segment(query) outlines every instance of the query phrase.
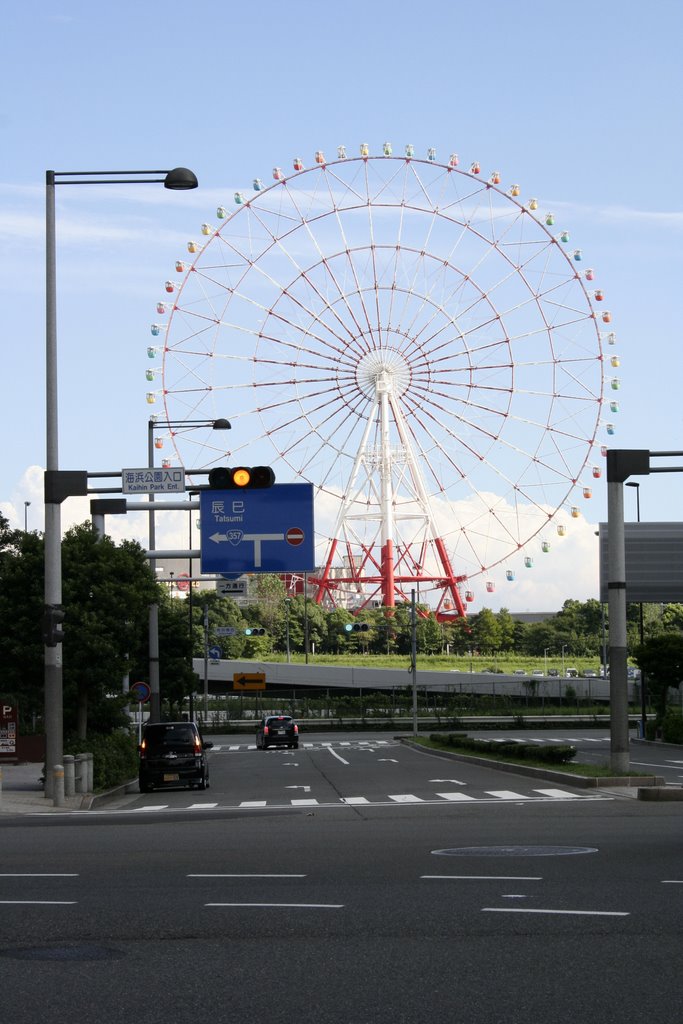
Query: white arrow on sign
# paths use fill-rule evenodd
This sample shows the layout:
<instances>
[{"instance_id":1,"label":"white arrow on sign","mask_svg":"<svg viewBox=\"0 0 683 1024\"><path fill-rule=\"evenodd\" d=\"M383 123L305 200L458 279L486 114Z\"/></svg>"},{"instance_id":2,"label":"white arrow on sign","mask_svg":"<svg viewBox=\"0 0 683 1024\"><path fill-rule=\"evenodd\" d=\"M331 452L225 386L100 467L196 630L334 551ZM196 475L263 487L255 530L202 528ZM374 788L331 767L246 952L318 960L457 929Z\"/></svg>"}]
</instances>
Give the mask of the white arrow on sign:
<instances>
[{"instance_id":1,"label":"white arrow on sign","mask_svg":"<svg viewBox=\"0 0 683 1024\"><path fill-rule=\"evenodd\" d=\"M229 531L227 534L215 533L208 538L215 543L221 543L227 541L236 546L242 541L253 542L254 546L254 567L260 567L262 563L261 552L261 545L263 541L284 541L286 535L282 534L244 534L239 531Z\"/></svg>"},{"instance_id":2,"label":"white arrow on sign","mask_svg":"<svg viewBox=\"0 0 683 1024\"><path fill-rule=\"evenodd\" d=\"M458 780L450 779L430 779L429 782L440 783L450 783L456 785L465 786L466 783Z\"/></svg>"}]
</instances>

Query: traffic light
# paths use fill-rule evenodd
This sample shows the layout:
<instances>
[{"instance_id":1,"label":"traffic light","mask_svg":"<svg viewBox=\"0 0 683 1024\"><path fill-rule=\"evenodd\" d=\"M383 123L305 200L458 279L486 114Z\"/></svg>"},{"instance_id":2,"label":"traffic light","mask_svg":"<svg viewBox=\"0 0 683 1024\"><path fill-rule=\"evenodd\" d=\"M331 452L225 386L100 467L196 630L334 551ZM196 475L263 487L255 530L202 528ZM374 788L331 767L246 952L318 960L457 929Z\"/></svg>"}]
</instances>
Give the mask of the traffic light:
<instances>
[{"instance_id":1,"label":"traffic light","mask_svg":"<svg viewBox=\"0 0 683 1024\"><path fill-rule=\"evenodd\" d=\"M346 624L344 628L346 632L367 632L370 628L367 623L350 623Z\"/></svg>"},{"instance_id":2,"label":"traffic light","mask_svg":"<svg viewBox=\"0 0 683 1024\"><path fill-rule=\"evenodd\" d=\"M266 630L263 628L248 628L244 630L245 636L262 636L266 634Z\"/></svg>"},{"instance_id":3,"label":"traffic light","mask_svg":"<svg viewBox=\"0 0 683 1024\"><path fill-rule=\"evenodd\" d=\"M63 642L64 637L64 633L60 625L65 618L65 614L61 606L46 605L44 610L43 621L43 639L46 646L50 647L54 647Z\"/></svg>"},{"instance_id":4,"label":"traffic light","mask_svg":"<svg viewBox=\"0 0 683 1024\"><path fill-rule=\"evenodd\" d=\"M258 466L254 467L217 467L209 471L208 482L210 488L224 490L262 489L271 487L275 482L275 475L271 467L265 466Z\"/></svg>"}]
</instances>

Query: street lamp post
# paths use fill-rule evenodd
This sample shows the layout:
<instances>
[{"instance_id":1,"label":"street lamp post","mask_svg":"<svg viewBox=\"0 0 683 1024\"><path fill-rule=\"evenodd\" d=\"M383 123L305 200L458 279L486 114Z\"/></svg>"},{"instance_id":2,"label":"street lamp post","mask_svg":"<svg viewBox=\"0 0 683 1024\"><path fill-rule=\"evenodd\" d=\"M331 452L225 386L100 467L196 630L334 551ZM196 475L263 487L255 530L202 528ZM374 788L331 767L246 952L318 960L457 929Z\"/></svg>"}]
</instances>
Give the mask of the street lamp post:
<instances>
[{"instance_id":1,"label":"street lamp post","mask_svg":"<svg viewBox=\"0 0 683 1024\"><path fill-rule=\"evenodd\" d=\"M28 507L32 504L27 499L24 503L24 533L28 533Z\"/></svg>"},{"instance_id":2,"label":"street lamp post","mask_svg":"<svg viewBox=\"0 0 683 1024\"><path fill-rule=\"evenodd\" d=\"M286 620L286 647L287 663L289 664L291 660L290 651L290 612L291 598L285 598Z\"/></svg>"},{"instance_id":3,"label":"street lamp post","mask_svg":"<svg viewBox=\"0 0 683 1024\"><path fill-rule=\"evenodd\" d=\"M645 672L641 668L640 685L641 711L641 735L644 740L646 737L647 711L646 688ZM626 481L624 486L636 488L636 505L637 523L641 523L640 510L640 483L635 481ZM639 634L641 647L644 642L644 615L643 602L639 602Z\"/></svg>"},{"instance_id":4,"label":"street lamp post","mask_svg":"<svg viewBox=\"0 0 683 1024\"><path fill-rule=\"evenodd\" d=\"M547 657L550 650L550 648L545 648L544 651L544 674L547 678L548 673L547 668Z\"/></svg>"},{"instance_id":5,"label":"street lamp post","mask_svg":"<svg viewBox=\"0 0 683 1024\"><path fill-rule=\"evenodd\" d=\"M563 644L561 648L562 668L562 674L565 678L565 652L568 646L569 645Z\"/></svg>"},{"instance_id":6,"label":"street lamp post","mask_svg":"<svg viewBox=\"0 0 683 1024\"><path fill-rule=\"evenodd\" d=\"M57 185L124 184L161 183L170 190L185 190L197 188L198 183L195 174L186 168L177 168L170 170L103 172L68 172L46 171L46 347L45 351L46 383L46 454L44 555L45 577L44 590L46 613L62 607L61 496L53 484L59 469L58 438L58 377L57 340L55 190ZM63 762L63 673L61 637L50 636L44 650L45 719L46 749L45 797L55 797L53 772L54 766Z\"/></svg>"}]
</instances>

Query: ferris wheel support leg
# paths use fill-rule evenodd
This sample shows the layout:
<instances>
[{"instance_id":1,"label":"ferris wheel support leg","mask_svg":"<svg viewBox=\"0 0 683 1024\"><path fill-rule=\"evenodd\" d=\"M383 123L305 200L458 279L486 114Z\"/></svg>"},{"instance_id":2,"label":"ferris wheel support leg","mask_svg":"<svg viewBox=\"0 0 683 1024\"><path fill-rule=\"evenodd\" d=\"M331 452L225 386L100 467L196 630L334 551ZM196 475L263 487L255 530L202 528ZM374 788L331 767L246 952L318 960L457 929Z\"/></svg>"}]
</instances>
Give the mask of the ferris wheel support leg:
<instances>
[{"instance_id":1,"label":"ferris wheel support leg","mask_svg":"<svg viewBox=\"0 0 683 1024\"><path fill-rule=\"evenodd\" d=\"M382 547L381 556L382 600L385 607L395 607L395 589L394 572L393 541L389 538Z\"/></svg>"},{"instance_id":2,"label":"ferris wheel support leg","mask_svg":"<svg viewBox=\"0 0 683 1024\"><path fill-rule=\"evenodd\" d=\"M317 591L314 600L316 604L321 604L326 593L329 593L328 583L333 560L335 555L338 543L338 539L333 539L329 551L324 570L317 584Z\"/></svg>"},{"instance_id":3,"label":"ferris wheel support leg","mask_svg":"<svg viewBox=\"0 0 683 1024\"><path fill-rule=\"evenodd\" d=\"M466 613L457 585L457 583L443 540L439 537L434 537L434 543L444 572L447 589L449 590L459 616L465 617Z\"/></svg>"}]
</instances>

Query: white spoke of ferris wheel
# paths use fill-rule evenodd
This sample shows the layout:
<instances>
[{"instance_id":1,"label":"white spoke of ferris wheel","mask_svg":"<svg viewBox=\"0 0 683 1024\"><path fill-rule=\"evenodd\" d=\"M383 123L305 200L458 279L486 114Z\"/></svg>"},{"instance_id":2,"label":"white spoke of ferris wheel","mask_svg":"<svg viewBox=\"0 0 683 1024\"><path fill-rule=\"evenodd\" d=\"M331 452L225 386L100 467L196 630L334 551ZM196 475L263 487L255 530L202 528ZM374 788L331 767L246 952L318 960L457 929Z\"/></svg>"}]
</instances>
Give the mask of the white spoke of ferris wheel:
<instances>
[{"instance_id":1,"label":"white spoke of ferris wheel","mask_svg":"<svg viewBox=\"0 0 683 1024\"><path fill-rule=\"evenodd\" d=\"M333 207L335 218L341 237L348 262L354 281L366 322L368 332L372 338L372 326L368 312L364 300L364 290L359 281L354 261L352 255L352 251L349 245L340 215L340 209L337 203L333 201ZM360 205L362 197L354 190L349 190L356 195ZM355 316L352 314L354 321L357 325L359 332L363 333L362 328L358 325ZM334 174L329 175L337 181L342 181Z\"/></svg>"},{"instance_id":2,"label":"white spoke of ferris wheel","mask_svg":"<svg viewBox=\"0 0 683 1024\"><path fill-rule=\"evenodd\" d=\"M332 281L337 291L339 297L345 304L351 318L358 330L359 334L363 333L361 326L358 323L352 308L348 303L346 293L339 284L326 257L321 248L317 238L311 229L310 221L301 213L293 193L290 198L295 210L301 219L301 223L309 238L320 258L321 263L324 267L329 277ZM343 322L335 310L333 313L342 324ZM333 309L327 301L327 308L331 310ZM308 278L304 272L303 276L308 282ZM322 299L317 289L314 289L321 299ZM370 325L368 321L368 329Z\"/></svg>"},{"instance_id":3,"label":"white spoke of ferris wheel","mask_svg":"<svg viewBox=\"0 0 683 1024\"><path fill-rule=\"evenodd\" d=\"M341 346L346 345L352 337L347 327L329 302L320 292L285 245L282 239L297 231L304 225L308 228L308 223L297 209L300 220L283 236L274 236L268 226L257 214L255 206L250 212L272 239L269 249L276 248L284 255L299 275L309 286L342 329L342 333L338 335L326 321L325 325L330 334L337 339ZM243 281L249 271L254 271L278 291L285 295L309 317L312 322L320 318L289 290L287 286L278 280L264 268L260 259L254 260L238 249L236 245L218 237L248 265L242 277ZM248 295L237 288L229 288L228 291L242 300L271 315L279 316ZM320 343L324 344L323 339L317 338Z\"/></svg>"},{"instance_id":4,"label":"white spoke of ferris wheel","mask_svg":"<svg viewBox=\"0 0 683 1024\"><path fill-rule=\"evenodd\" d=\"M336 540L340 537L346 515L346 511L351 501L351 496L357 480L361 466L364 462L366 447L377 409L377 401L375 400L369 413L361 441L355 457L353 467L349 477L346 493L343 497L332 537Z\"/></svg>"}]
</instances>

